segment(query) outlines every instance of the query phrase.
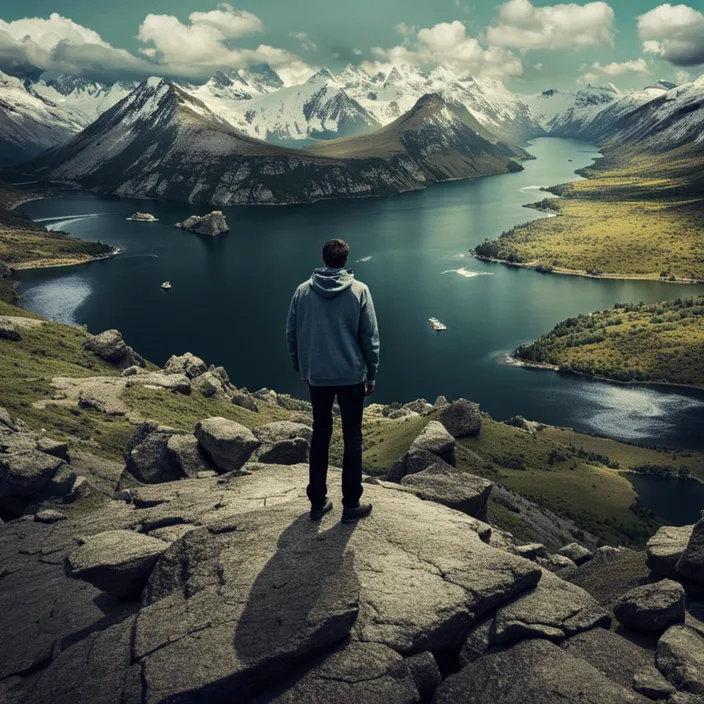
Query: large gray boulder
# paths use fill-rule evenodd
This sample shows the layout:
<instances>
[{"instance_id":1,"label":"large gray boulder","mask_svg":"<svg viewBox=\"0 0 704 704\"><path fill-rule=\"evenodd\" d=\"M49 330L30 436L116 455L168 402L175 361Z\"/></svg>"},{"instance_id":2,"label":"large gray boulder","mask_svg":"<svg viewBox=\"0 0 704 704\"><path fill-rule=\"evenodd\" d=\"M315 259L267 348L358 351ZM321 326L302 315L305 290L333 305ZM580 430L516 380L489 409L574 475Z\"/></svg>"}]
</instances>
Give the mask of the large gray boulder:
<instances>
[{"instance_id":1,"label":"large gray boulder","mask_svg":"<svg viewBox=\"0 0 704 704\"><path fill-rule=\"evenodd\" d=\"M589 593L579 587L563 580L548 571L543 571L541 579L535 588L519 596L473 629L466 640L460 655L460 663L465 664L476 659L491 648L510 644L526 638L543 638L558 642L576 634L599 626L608 628L611 622L609 615Z\"/></svg>"},{"instance_id":2,"label":"large gray boulder","mask_svg":"<svg viewBox=\"0 0 704 704\"><path fill-rule=\"evenodd\" d=\"M267 444L274 443L286 440L292 440L298 438L303 438L309 443L312 437L312 430L309 425L287 421L278 421L254 427L252 432L260 442Z\"/></svg>"},{"instance_id":3,"label":"large gray boulder","mask_svg":"<svg viewBox=\"0 0 704 704\"><path fill-rule=\"evenodd\" d=\"M613 607L614 614L620 623L627 628L634 630L660 634L673 625L685 622L685 593L683 588L680 584L668 579L661 581L636 587L625 594L616 601Z\"/></svg>"},{"instance_id":4,"label":"large gray boulder","mask_svg":"<svg viewBox=\"0 0 704 704\"><path fill-rule=\"evenodd\" d=\"M17 497L31 497L44 487L65 463L59 458L36 450L32 450L25 453L9 454L0 454L0 498Z\"/></svg>"},{"instance_id":5,"label":"large gray boulder","mask_svg":"<svg viewBox=\"0 0 704 704\"><path fill-rule=\"evenodd\" d=\"M143 358L134 351L124 340L121 333L118 330L112 329L91 337L83 343L84 348L93 352L103 359L117 366L118 368L123 369L136 365L142 367L146 366Z\"/></svg>"},{"instance_id":6,"label":"large gray boulder","mask_svg":"<svg viewBox=\"0 0 704 704\"><path fill-rule=\"evenodd\" d=\"M576 542L573 542L564 546L557 551L557 554L568 558L574 562L578 566L592 559L593 555L592 551Z\"/></svg>"},{"instance_id":7,"label":"large gray boulder","mask_svg":"<svg viewBox=\"0 0 704 704\"><path fill-rule=\"evenodd\" d=\"M633 676L633 689L638 692L652 699L665 699L675 693L675 689L653 665L647 665L647 666L635 672Z\"/></svg>"},{"instance_id":8,"label":"large gray boulder","mask_svg":"<svg viewBox=\"0 0 704 704\"><path fill-rule=\"evenodd\" d=\"M418 473L406 475L401 481L401 485L424 500L433 501L463 512L480 520L486 520L488 501L493 485L490 481L463 471L456 470L441 462L437 461L433 465Z\"/></svg>"},{"instance_id":9,"label":"large gray boulder","mask_svg":"<svg viewBox=\"0 0 704 704\"><path fill-rule=\"evenodd\" d=\"M190 379L194 379L207 371L208 367L202 359L188 352L180 356L174 355L169 358L164 366L163 371L168 374L181 374L186 376Z\"/></svg>"},{"instance_id":10,"label":"large gray boulder","mask_svg":"<svg viewBox=\"0 0 704 704\"><path fill-rule=\"evenodd\" d=\"M411 448L395 461L389 470L387 477L389 481L399 482L406 476L420 472L437 463L439 460L438 456L427 450L416 448ZM451 469L451 465L446 465Z\"/></svg>"},{"instance_id":11,"label":"large gray boulder","mask_svg":"<svg viewBox=\"0 0 704 704\"><path fill-rule=\"evenodd\" d=\"M411 446L411 449L417 449L431 452L439 457L449 464L455 467L456 461L456 455L455 451L456 443L455 439L445 428L439 421L430 421L414 441Z\"/></svg>"},{"instance_id":12,"label":"large gray boulder","mask_svg":"<svg viewBox=\"0 0 704 704\"><path fill-rule=\"evenodd\" d=\"M559 647L544 639L533 639L520 642L508 650L489 654L466 666L459 672L447 678L436 691L433 704L626 704L644 704L649 701L636 693L614 682L584 660L574 657Z\"/></svg>"},{"instance_id":13,"label":"large gray boulder","mask_svg":"<svg viewBox=\"0 0 704 704\"><path fill-rule=\"evenodd\" d=\"M150 484L174 481L188 475L183 473L176 457L169 450L168 444L172 436L181 434L174 429L152 423L143 423L136 429L126 447L124 455L126 466L126 472L140 482Z\"/></svg>"},{"instance_id":14,"label":"large gray boulder","mask_svg":"<svg viewBox=\"0 0 704 704\"><path fill-rule=\"evenodd\" d=\"M273 464L288 465L303 463L308 462L310 444L303 436L298 438L282 440L277 442L262 444L255 450L251 457L251 461Z\"/></svg>"},{"instance_id":15,"label":"large gray boulder","mask_svg":"<svg viewBox=\"0 0 704 704\"><path fill-rule=\"evenodd\" d=\"M122 599L132 599L139 598L145 585L161 554L168 547L166 542L130 530L115 530L99 533L90 537L85 543L69 556L68 560L72 575L91 583L99 589Z\"/></svg>"},{"instance_id":16,"label":"large gray boulder","mask_svg":"<svg viewBox=\"0 0 704 704\"><path fill-rule=\"evenodd\" d=\"M677 625L668 629L658 641L655 662L658 669L676 689L689 693L699 695L704 695L704 637L697 631L689 626Z\"/></svg>"},{"instance_id":17,"label":"large gray boulder","mask_svg":"<svg viewBox=\"0 0 704 704\"><path fill-rule=\"evenodd\" d=\"M170 467L173 463L178 470L180 476L185 477L196 476L199 472L208 471L214 471L215 467L201 447L194 435L175 434L168 437L166 447L171 460Z\"/></svg>"},{"instance_id":18,"label":"large gray boulder","mask_svg":"<svg viewBox=\"0 0 704 704\"><path fill-rule=\"evenodd\" d=\"M687 547L694 528L693 524L684 526L663 526L649 540L646 547L646 563L649 569L659 575L675 579L677 578L676 566L682 554Z\"/></svg>"},{"instance_id":19,"label":"large gray boulder","mask_svg":"<svg viewBox=\"0 0 704 704\"><path fill-rule=\"evenodd\" d=\"M453 437L458 438L479 436L481 429L481 417L479 405L462 398L453 402L440 413L439 420Z\"/></svg>"},{"instance_id":20,"label":"large gray boulder","mask_svg":"<svg viewBox=\"0 0 704 704\"><path fill-rule=\"evenodd\" d=\"M224 390L224 388L222 380L212 372L208 371L194 378L191 385L193 391L202 395L207 398L211 397Z\"/></svg>"},{"instance_id":21,"label":"large gray boulder","mask_svg":"<svg viewBox=\"0 0 704 704\"><path fill-rule=\"evenodd\" d=\"M686 548L677 562L675 569L678 574L687 579L699 583L704 584L704 515L694 527Z\"/></svg>"},{"instance_id":22,"label":"large gray boulder","mask_svg":"<svg viewBox=\"0 0 704 704\"><path fill-rule=\"evenodd\" d=\"M218 469L222 472L228 472L240 470L261 443L249 429L239 423L220 417L213 417L198 422L195 429L195 436L202 447Z\"/></svg>"}]
</instances>

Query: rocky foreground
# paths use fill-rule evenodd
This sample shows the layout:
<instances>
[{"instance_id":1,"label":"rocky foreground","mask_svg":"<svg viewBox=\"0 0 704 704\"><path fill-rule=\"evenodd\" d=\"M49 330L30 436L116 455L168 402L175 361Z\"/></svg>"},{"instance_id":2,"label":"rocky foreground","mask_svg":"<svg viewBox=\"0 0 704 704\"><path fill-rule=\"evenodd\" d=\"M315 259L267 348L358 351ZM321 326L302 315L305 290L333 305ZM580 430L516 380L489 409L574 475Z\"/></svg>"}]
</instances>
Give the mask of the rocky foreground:
<instances>
[{"instance_id":1,"label":"rocky foreground","mask_svg":"<svg viewBox=\"0 0 704 704\"><path fill-rule=\"evenodd\" d=\"M50 440L0 409L0 507L17 517L0 526L0 702L11 704L162 702L460 703L480 704L665 702L695 704L704 700L704 626L701 596L704 591L704 519L695 526L662 528L648 545L649 572L626 569L639 556L629 550L606 547L594 551L574 542L551 555L542 544L521 545L510 534L486 523L491 482L455 468L456 439L481 432L481 417L475 403L439 399L433 409L441 411L390 469L386 480L366 477L364 497L374 503L374 514L354 526L339 523L339 471L332 468L329 483L336 509L319 523L310 522L305 490L311 429L303 412L298 419L265 423L250 429L223 417L202 418L189 433L152 422L140 422L125 448L123 464L72 453L67 444ZM111 330L85 343L125 369L119 383L167 384L174 394L223 392L229 381L191 354L172 358L163 371L153 371Z\"/></svg>"}]
</instances>

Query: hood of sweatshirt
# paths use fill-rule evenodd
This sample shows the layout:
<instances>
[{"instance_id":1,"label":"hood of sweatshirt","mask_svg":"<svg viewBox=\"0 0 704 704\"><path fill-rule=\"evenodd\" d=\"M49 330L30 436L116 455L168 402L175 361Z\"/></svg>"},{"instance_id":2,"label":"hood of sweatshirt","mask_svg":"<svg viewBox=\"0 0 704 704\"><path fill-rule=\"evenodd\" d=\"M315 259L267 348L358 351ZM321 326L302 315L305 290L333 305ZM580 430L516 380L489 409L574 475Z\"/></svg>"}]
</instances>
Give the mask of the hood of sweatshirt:
<instances>
[{"instance_id":1,"label":"hood of sweatshirt","mask_svg":"<svg viewBox=\"0 0 704 704\"><path fill-rule=\"evenodd\" d=\"M335 268L329 267L316 268L311 277L310 281L312 288L320 295L326 298L332 298L349 288L352 284L354 280L354 275L351 269Z\"/></svg>"}]
</instances>

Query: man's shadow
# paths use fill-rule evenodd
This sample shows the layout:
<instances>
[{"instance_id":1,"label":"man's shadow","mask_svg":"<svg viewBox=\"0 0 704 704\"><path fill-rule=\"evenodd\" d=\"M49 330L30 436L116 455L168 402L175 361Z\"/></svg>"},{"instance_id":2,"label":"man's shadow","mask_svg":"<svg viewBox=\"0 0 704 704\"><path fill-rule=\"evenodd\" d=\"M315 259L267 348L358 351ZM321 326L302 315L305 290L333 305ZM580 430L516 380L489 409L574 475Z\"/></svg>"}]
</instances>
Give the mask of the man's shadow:
<instances>
[{"instance_id":1,"label":"man's shadow","mask_svg":"<svg viewBox=\"0 0 704 704\"><path fill-rule=\"evenodd\" d=\"M345 550L356 524L337 523L327 530L322 530L324 524L312 522L306 513L294 521L280 536L276 552L257 577L235 631L234 646L240 660L253 667L263 666L262 676L273 668L281 675L287 664L297 660L296 650L304 657L317 647L325 647L345 637L353 625L357 615L359 584L354 568L354 552Z\"/></svg>"}]
</instances>

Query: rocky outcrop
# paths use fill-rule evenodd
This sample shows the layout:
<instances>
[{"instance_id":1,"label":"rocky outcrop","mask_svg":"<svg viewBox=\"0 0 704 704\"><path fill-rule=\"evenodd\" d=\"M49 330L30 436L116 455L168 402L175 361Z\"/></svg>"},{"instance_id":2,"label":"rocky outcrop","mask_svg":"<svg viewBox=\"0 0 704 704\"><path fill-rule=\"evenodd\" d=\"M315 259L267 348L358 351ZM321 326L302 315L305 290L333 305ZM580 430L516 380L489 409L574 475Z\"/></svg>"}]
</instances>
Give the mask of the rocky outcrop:
<instances>
[{"instance_id":1,"label":"rocky outcrop","mask_svg":"<svg viewBox=\"0 0 704 704\"><path fill-rule=\"evenodd\" d=\"M15 341L19 341L22 339L22 335L13 323L5 319L0 319L0 339Z\"/></svg>"},{"instance_id":2,"label":"rocky outcrop","mask_svg":"<svg viewBox=\"0 0 704 704\"><path fill-rule=\"evenodd\" d=\"M634 588L617 600L613 607L614 615L623 626L634 630L660 634L675 624L684 623L685 617L685 592L681 585L671 580L666 579L655 583Z\"/></svg>"},{"instance_id":3,"label":"rocky outcrop","mask_svg":"<svg viewBox=\"0 0 704 704\"><path fill-rule=\"evenodd\" d=\"M150 484L173 481L189 475L183 472L180 460L188 452L181 443L172 437L182 434L172 428L161 426L154 422L144 422L137 427L126 446L124 456L126 466L124 471L141 483ZM121 487L125 487L125 482L121 479Z\"/></svg>"},{"instance_id":4,"label":"rocky outcrop","mask_svg":"<svg viewBox=\"0 0 704 704\"><path fill-rule=\"evenodd\" d=\"M449 464L455 467L456 461L456 443L455 439L445 428L439 421L430 421L421 432L411 445L411 449L418 449L427 451L436 455Z\"/></svg>"},{"instance_id":5,"label":"rocky outcrop","mask_svg":"<svg viewBox=\"0 0 704 704\"><path fill-rule=\"evenodd\" d=\"M298 438L303 438L309 443L312 437L312 430L310 426L301 423L297 423L289 421L279 421L253 427L252 432L259 441L265 445L287 440L292 440Z\"/></svg>"},{"instance_id":6,"label":"rocky outcrop","mask_svg":"<svg viewBox=\"0 0 704 704\"><path fill-rule=\"evenodd\" d=\"M458 438L479 436L481 429L481 417L479 405L471 402L465 399L458 399L445 408L440 414L439 420L453 437Z\"/></svg>"},{"instance_id":7,"label":"rocky outcrop","mask_svg":"<svg viewBox=\"0 0 704 704\"><path fill-rule=\"evenodd\" d=\"M416 448L411 448L395 461L390 468L387 477L389 481L400 482L405 476L421 472L441 460L438 456L429 451Z\"/></svg>"},{"instance_id":8,"label":"rocky outcrop","mask_svg":"<svg viewBox=\"0 0 704 704\"><path fill-rule=\"evenodd\" d=\"M684 526L663 526L651 537L646 546L647 566L657 574L672 578L677 578L676 566L688 543L694 528L693 524Z\"/></svg>"},{"instance_id":9,"label":"rocky outcrop","mask_svg":"<svg viewBox=\"0 0 704 704\"><path fill-rule=\"evenodd\" d=\"M252 462L270 463L272 464L289 465L308 462L310 443L304 438L300 437L261 445L255 450L251 457Z\"/></svg>"},{"instance_id":10,"label":"rocky outcrop","mask_svg":"<svg viewBox=\"0 0 704 704\"><path fill-rule=\"evenodd\" d=\"M400 482L403 487L425 500L436 502L467 514L481 520L486 520L489 496L492 490L493 484L487 480L473 475L467 472L457 470L441 462L436 461L433 465L420 472L406 475Z\"/></svg>"},{"instance_id":11,"label":"rocky outcrop","mask_svg":"<svg viewBox=\"0 0 704 704\"><path fill-rule=\"evenodd\" d=\"M684 625L671 626L658 640L655 662L658 669L677 690L687 693L698 695L704 695L704 637L694 629Z\"/></svg>"},{"instance_id":12,"label":"rocky outcrop","mask_svg":"<svg viewBox=\"0 0 704 704\"><path fill-rule=\"evenodd\" d=\"M119 331L114 329L105 331L97 335L91 337L84 342L84 347L93 352L106 361L107 361L121 369L125 369L135 365L141 367L145 367L145 360L127 345Z\"/></svg>"},{"instance_id":13,"label":"rocky outcrop","mask_svg":"<svg viewBox=\"0 0 704 704\"><path fill-rule=\"evenodd\" d=\"M132 215L132 216L127 218L128 221L152 222L156 222L159 220L149 213L137 212Z\"/></svg>"},{"instance_id":14,"label":"rocky outcrop","mask_svg":"<svg viewBox=\"0 0 704 704\"><path fill-rule=\"evenodd\" d=\"M72 575L89 582L99 589L122 599L138 599L161 553L168 547L164 541L129 530L114 530L96 534L87 539L85 543L68 557L68 561Z\"/></svg>"},{"instance_id":15,"label":"rocky outcrop","mask_svg":"<svg viewBox=\"0 0 704 704\"><path fill-rule=\"evenodd\" d=\"M213 236L230 231L222 211L217 210L203 216L192 215L185 220L176 224L177 228L184 229L197 234L209 235Z\"/></svg>"},{"instance_id":16,"label":"rocky outcrop","mask_svg":"<svg viewBox=\"0 0 704 704\"><path fill-rule=\"evenodd\" d=\"M489 654L469 664L460 671L444 680L435 693L434 704L523 704L530 702L545 704L630 704L645 704L648 700L609 679L583 659L574 657L564 650L546 640L536 639L524 641L505 651Z\"/></svg>"},{"instance_id":17,"label":"rocky outcrop","mask_svg":"<svg viewBox=\"0 0 704 704\"><path fill-rule=\"evenodd\" d=\"M199 422L195 429L195 435L202 448L221 472L230 472L240 470L261 443L249 429L236 422L220 417L213 417Z\"/></svg>"},{"instance_id":18,"label":"rocky outcrop","mask_svg":"<svg viewBox=\"0 0 704 704\"><path fill-rule=\"evenodd\" d=\"M179 356L175 355L170 357L165 364L163 370L167 374L180 374L184 375L190 379L192 379L206 372L208 368L204 361L189 352Z\"/></svg>"}]
</instances>

